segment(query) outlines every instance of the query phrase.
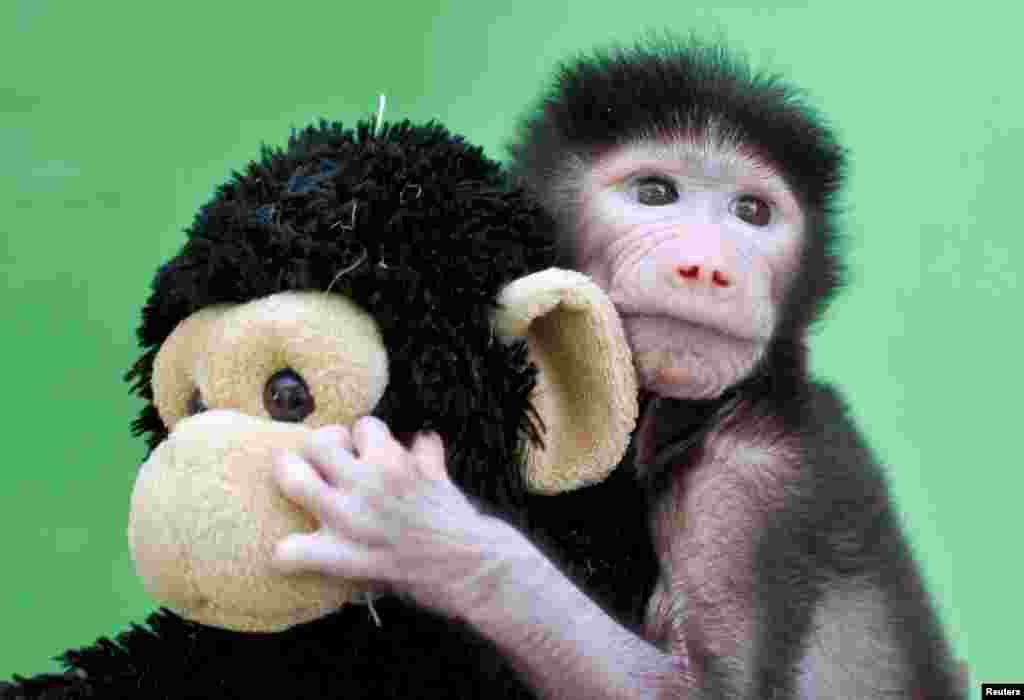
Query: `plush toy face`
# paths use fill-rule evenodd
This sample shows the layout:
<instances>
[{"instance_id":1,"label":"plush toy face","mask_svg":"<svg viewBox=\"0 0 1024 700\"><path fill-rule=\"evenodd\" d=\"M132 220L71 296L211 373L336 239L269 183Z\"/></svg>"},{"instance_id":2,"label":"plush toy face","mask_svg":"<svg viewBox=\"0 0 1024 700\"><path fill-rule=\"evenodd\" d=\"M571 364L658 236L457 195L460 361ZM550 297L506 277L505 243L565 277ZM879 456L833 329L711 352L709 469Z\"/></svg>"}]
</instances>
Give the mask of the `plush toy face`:
<instances>
[{"instance_id":1,"label":"plush toy face","mask_svg":"<svg viewBox=\"0 0 1024 700\"><path fill-rule=\"evenodd\" d=\"M330 424L350 425L375 407L387 384L387 356L375 321L343 297L314 292L285 292L237 306L223 305L201 310L181 323L163 345L155 361L152 383L155 404L170 434L143 465L133 493L129 544L139 572L150 584L150 594L173 603L186 617L209 624L249 628L281 628L328 613L354 597L358 584L343 585L319 576L280 577L268 566L276 543L289 533L316 530L317 521L285 499L270 480L272 449L298 449L312 429Z\"/></svg>"},{"instance_id":2,"label":"plush toy face","mask_svg":"<svg viewBox=\"0 0 1024 700\"><path fill-rule=\"evenodd\" d=\"M603 292L584 275L546 267L547 253L530 248L539 215L515 192L504 188L493 164L439 127L385 129L380 137L322 126L291 142L288 153L268 154L203 209L182 252L158 274L139 335L150 348L133 370L141 394L150 401L136 427L151 432L153 450L138 474L130 512L129 540L138 572L152 596L192 621L240 631L278 631L328 614L356 598L367 586L309 574L285 576L269 566L275 545L289 533L316 531L318 522L281 495L270 477L272 451L297 448L312 429L329 424L351 425L364 414L381 416L398 435L418 429L439 431L446 444L449 474L469 494L508 508L527 492L555 494L601 481L620 460L636 418L636 383L620 321Z\"/></svg>"}]
</instances>

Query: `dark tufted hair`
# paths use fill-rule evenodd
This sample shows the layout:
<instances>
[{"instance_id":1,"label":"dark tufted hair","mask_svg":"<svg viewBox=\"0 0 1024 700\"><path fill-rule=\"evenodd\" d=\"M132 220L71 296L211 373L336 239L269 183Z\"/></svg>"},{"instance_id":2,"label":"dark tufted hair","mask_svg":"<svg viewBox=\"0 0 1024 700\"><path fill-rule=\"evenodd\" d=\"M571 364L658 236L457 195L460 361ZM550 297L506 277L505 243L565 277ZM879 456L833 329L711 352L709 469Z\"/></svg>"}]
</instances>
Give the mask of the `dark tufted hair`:
<instances>
[{"instance_id":1,"label":"dark tufted hair","mask_svg":"<svg viewBox=\"0 0 1024 700\"><path fill-rule=\"evenodd\" d=\"M742 58L719 44L667 34L655 35L630 47L615 45L563 64L550 87L519 125L518 134L508 147L512 157L512 173L543 199L566 233L558 240L561 258L569 255L567 247L579 216L570 202L573 183L568 183L572 161L588 166L617 147L639 140L663 138L682 133L708 133L712 127L753 157L772 167L792 188L805 213L808 233L796 283L780 316L778 335L789 342L821 315L844 278L840 240L837 231L838 198L845 175L845 153L822 115L811 106L804 93L777 75L757 73Z\"/></svg>"}]
</instances>

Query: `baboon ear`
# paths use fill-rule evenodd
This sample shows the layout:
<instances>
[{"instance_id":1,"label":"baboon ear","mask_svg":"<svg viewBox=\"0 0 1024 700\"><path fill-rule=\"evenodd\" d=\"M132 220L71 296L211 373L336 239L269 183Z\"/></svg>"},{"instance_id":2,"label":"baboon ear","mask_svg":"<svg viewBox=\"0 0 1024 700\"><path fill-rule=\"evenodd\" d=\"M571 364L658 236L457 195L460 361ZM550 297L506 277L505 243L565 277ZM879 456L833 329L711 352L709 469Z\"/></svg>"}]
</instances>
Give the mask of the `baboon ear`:
<instances>
[{"instance_id":1,"label":"baboon ear","mask_svg":"<svg viewBox=\"0 0 1024 700\"><path fill-rule=\"evenodd\" d=\"M497 335L505 342L525 339L531 360L540 370L531 401L546 428L543 447L527 446L526 482L532 493L553 494L576 489L605 479L617 465L625 452L637 418L637 379L621 321L609 298L589 277L574 271L552 268L517 279L501 290L495 321Z\"/></svg>"}]
</instances>

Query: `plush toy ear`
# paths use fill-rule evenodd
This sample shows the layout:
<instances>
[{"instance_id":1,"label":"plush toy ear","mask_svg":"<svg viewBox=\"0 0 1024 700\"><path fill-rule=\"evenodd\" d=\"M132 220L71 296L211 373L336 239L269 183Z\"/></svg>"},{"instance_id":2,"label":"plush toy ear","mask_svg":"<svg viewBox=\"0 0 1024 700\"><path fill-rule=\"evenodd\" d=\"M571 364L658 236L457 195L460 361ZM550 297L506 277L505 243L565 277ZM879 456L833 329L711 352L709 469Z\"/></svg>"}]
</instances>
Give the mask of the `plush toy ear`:
<instances>
[{"instance_id":1,"label":"plush toy ear","mask_svg":"<svg viewBox=\"0 0 1024 700\"><path fill-rule=\"evenodd\" d=\"M497 298L500 306L495 317L496 332L504 343L525 338L531 359L541 371L531 399L546 428L543 448L528 446L526 481L531 491L547 495L567 491L604 480L624 455L638 413L636 375L620 318L608 297L588 276L572 271L553 268L520 278L506 286Z\"/></svg>"}]
</instances>

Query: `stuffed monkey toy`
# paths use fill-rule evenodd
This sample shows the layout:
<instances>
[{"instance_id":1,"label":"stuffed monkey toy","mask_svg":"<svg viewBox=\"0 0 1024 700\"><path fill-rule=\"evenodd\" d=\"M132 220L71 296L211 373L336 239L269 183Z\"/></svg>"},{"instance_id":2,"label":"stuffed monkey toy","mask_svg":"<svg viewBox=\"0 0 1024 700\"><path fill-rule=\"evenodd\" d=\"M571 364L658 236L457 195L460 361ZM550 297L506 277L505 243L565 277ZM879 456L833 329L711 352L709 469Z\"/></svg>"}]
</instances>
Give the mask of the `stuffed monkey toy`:
<instances>
[{"instance_id":1,"label":"stuffed monkey toy","mask_svg":"<svg viewBox=\"0 0 1024 700\"><path fill-rule=\"evenodd\" d=\"M635 375L619 319L607 297L586 276L557 268L550 226L538 206L508 183L498 164L438 124L358 124L355 130L324 121L292 135L285 150L264 148L260 159L232 177L197 214L181 251L157 271L138 333L144 352L127 375L146 404L133 427L151 446L132 493L128 532L133 560L148 592L165 607L119 635L61 655L67 671L0 684L2 698L531 698L497 650L466 626L396 597L375 598L367 582L333 580L318 574L283 575L269 565L275 544L289 533L316 531L316 519L282 496L270 479L271 450L295 448L315 428L377 415L402 439L427 429L442 435L450 477L475 503L520 527L595 599L626 624L638 625L657 569L645 523L643 494L624 458L637 415Z\"/></svg>"}]
</instances>

